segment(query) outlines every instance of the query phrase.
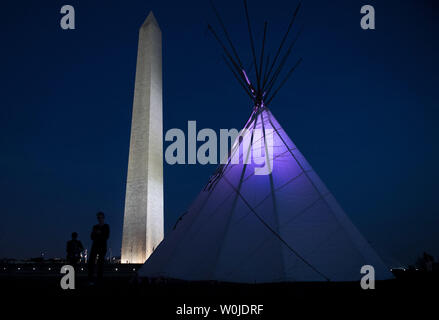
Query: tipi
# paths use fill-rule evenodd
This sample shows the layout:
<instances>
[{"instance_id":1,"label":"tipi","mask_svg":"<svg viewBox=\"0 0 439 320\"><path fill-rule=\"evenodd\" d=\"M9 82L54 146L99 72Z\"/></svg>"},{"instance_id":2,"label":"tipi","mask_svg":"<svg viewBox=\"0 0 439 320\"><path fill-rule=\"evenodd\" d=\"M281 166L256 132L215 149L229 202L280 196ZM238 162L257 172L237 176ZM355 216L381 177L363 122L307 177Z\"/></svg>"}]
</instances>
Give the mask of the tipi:
<instances>
[{"instance_id":1,"label":"tipi","mask_svg":"<svg viewBox=\"0 0 439 320\"><path fill-rule=\"evenodd\" d=\"M265 98L270 91L270 70L268 63L263 77L263 65L253 64L260 73L257 77L258 89L252 86L230 41L235 58L231 56L221 41L237 79L250 95L254 103L254 109L241 136L236 140L226 164L220 165L214 174L188 210L180 219L139 271L141 277L162 277L187 280L212 280L249 283L295 281L356 281L362 277L360 270L363 265L373 265L376 279L392 278L391 273L371 247L358 231L264 103ZM264 174L261 167L269 168ZM265 41L266 24L264 34L263 49ZM249 27L252 46L253 42Z\"/></svg>"}]
</instances>

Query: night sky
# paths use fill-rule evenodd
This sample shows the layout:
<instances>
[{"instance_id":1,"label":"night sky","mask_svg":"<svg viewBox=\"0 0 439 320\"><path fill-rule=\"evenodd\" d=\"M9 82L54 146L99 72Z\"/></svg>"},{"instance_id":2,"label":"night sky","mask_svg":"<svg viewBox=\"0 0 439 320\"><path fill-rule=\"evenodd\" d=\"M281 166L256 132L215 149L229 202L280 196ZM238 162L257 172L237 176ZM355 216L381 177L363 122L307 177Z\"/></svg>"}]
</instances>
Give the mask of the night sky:
<instances>
[{"instance_id":1,"label":"night sky","mask_svg":"<svg viewBox=\"0 0 439 320\"><path fill-rule=\"evenodd\" d=\"M64 256L65 244L72 231L77 231L85 246L90 246L89 234L98 210L104 211L111 228L110 246L114 255L120 255L124 203L137 49L137 31L152 9L163 32L164 130L179 128L187 132L187 120L196 120L198 129L241 128L251 113L250 101L222 61L220 48L207 31L207 22L218 26L208 1L148 1L11 1L3 2L0 17L1 50L0 169L0 257L36 257L44 250L49 257ZM434 0L360 0L306 0L296 26L305 26L289 65L302 56L303 63L270 106L271 111L335 196L353 222L389 264L412 263L424 249L439 258L438 136L438 43L437 39L438 3ZM190 204L215 169L215 165L165 165L165 231L169 229ZM256 39L261 39L264 19L268 20L268 42L272 55L298 2L276 0L264 1L249 0ZM242 3L238 1L222 0L217 5L244 60L250 65L250 50ZM360 7L366 4L374 5L376 12L376 30L363 31L360 27ZM59 9L65 4L73 5L76 11L76 30L61 30Z\"/></svg>"}]
</instances>

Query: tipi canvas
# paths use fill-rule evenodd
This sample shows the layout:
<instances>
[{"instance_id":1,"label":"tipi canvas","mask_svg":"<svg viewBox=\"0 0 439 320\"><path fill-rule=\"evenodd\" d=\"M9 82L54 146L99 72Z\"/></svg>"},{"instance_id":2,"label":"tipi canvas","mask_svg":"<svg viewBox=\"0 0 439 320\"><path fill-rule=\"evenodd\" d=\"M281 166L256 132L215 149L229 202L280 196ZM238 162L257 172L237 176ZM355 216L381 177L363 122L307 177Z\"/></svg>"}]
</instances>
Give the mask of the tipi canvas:
<instances>
[{"instance_id":1,"label":"tipi canvas","mask_svg":"<svg viewBox=\"0 0 439 320\"><path fill-rule=\"evenodd\" d=\"M295 281L355 281L361 278L360 268L364 265L373 265L377 279L391 278L389 270L347 217L334 198L267 108L259 107L254 110L246 126L246 130L241 139L237 139L227 164L220 166L189 209L179 220L172 230L139 271L140 276L151 277L162 277L187 280L212 280L249 283ZM265 158L271 168L271 174L262 174L254 169L261 168L254 154ZM246 157L253 158L248 164L243 163ZM232 164L237 154L240 163ZM267 147L272 148L272 155L267 152Z\"/></svg>"}]
</instances>

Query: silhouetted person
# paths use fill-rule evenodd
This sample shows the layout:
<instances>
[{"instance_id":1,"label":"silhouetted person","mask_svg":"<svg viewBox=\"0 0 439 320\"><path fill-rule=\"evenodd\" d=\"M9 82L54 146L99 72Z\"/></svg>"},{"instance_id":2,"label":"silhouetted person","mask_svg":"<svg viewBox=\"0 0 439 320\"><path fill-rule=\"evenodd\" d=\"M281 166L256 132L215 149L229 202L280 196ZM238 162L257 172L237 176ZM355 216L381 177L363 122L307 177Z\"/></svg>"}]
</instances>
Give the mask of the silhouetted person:
<instances>
[{"instance_id":1,"label":"silhouetted person","mask_svg":"<svg viewBox=\"0 0 439 320\"><path fill-rule=\"evenodd\" d=\"M423 254L423 261L425 270L429 272L433 271L434 257L429 254L425 252Z\"/></svg>"},{"instance_id":2,"label":"silhouetted person","mask_svg":"<svg viewBox=\"0 0 439 320\"><path fill-rule=\"evenodd\" d=\"M84 248L81 242L82 241L77 240L78 234L79 233L74 232L70 235L72 239L67 242L66 250L67 252L67 260L70 265L74 266L79 263L81 257L80 256L81 252L85 249Z\"/></svg>"},{"instance_id":3,"label":"silhouetted person","mask_svg":"<svg viewBox=\"0 0 439 320\"><path fill-rule=\"evenodd\" d=\"M89 257L88 270L89 275L89 279L92 284L94 276L94 271L95 263L97 266L97 278L99 281L102 279L103 273L104 261L107 249L107 241L110 232L109 225L104 223L105 217L103 212L98 212L97 215L98 224L94 225L91 234L91 238L93 241Z\"/></svg>"}]
</instances>

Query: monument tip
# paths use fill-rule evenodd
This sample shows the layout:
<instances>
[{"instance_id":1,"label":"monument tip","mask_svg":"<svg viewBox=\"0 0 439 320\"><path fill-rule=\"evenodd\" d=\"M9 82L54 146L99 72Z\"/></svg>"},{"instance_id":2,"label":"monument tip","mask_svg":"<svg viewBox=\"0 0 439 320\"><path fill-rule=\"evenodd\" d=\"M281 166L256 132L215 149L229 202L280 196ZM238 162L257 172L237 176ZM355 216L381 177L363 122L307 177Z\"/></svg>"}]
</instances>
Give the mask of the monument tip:
<instances>
[{"instance_id":1,"label":"monument tip","mask_svg":"<svg viewBox=\"0 0 439 320\"><path fill-rule=\"evenodd\" d=\"M151 24L157 26L159 29L159 26L155 17L152 10L150 12L147 17L142 26L142 28L147 26Z\"/></svg>"}]
</instances>

